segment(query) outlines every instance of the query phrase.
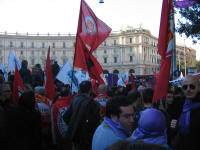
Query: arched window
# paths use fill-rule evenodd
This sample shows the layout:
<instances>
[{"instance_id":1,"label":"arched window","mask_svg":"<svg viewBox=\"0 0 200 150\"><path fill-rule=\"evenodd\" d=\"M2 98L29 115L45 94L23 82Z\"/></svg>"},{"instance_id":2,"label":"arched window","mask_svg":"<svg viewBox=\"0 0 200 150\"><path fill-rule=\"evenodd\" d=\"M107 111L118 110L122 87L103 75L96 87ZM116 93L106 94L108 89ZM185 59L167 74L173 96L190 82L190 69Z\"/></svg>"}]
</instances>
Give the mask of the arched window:
<instances>
[{"instance_id":1,"label":"arched window","mask_svg":"<svg viewBox=\"0 0 200 150\"><path fill-rule=\"evenodd\" d=\"M108 74L110 72L108 70L104 70L103 73L104 74Z\"/></svg>"},{"instance_id":2,"label":"arched window","mask_svg":"<svg viewBox=\"0 0 200 150\"><path fill-rule=\"evenodd\" d=\"M114 70L113 73L115 74L119 74L119 71L118 70Z\"/></svg>"},{"instance_id":3,"label":"arched window","mask_svg":"<svg viewBox=\"0 0 200 150\"><path fill-rule=\"evenodd\" d=\"M130 69L129 72L130 73L135 73L135 70L134 69Z\"/></svg>"}]
</instances>

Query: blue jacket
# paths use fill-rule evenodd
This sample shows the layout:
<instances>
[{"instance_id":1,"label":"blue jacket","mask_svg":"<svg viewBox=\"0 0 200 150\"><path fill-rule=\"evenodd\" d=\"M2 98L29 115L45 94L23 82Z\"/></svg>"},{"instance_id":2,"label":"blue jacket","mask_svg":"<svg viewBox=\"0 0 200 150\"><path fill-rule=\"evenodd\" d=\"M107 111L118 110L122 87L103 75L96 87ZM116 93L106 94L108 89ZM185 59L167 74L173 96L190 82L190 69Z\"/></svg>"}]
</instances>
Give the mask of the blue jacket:
<instances>
[{"instance_id":1,"label":"blue jacket","mask_svg":"<svg viewBox=\"0 0 200 150\"><path fill-rule=\"evenodd\" d=\"M116 142L120 140L124 140L122 138L117 136L117 135L108 125L103 122L102 122L96 130L93 137L92 144L92 150L105 150L111 145Z\"/></svg>"}]
</instances>

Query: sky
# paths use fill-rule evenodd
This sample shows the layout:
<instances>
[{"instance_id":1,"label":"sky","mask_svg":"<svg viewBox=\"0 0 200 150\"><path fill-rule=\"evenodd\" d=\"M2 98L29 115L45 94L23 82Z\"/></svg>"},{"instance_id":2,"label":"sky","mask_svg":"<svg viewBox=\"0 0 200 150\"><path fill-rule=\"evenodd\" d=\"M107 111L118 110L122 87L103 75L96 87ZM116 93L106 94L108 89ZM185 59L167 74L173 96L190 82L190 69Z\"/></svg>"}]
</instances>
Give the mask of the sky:
<instances>
[{"instance_id":1,"label":"sky","mask_svg":"<svg viewBox=\"0 0 200 150\"><path fill-rule=\"evenodd\" d=\"M1 16L0 23L0 32L15 33L21 33L38 34L36 33L45 34L49 33L52 34L66 34L70 33L72 34L76 34L78 22L78 18L80 7L80 0L0 0L0 12ZM154 36L158 37L160 21L162 2L162 0L104 0L104 3L100 5L99 0L85 0L90 7L99 19L103 21L112 28L112 31L119 31L120 29L124 29L128 26L132 26L133 28L137 28L140 26L143 28L148 29ZM191 47L197 50L197 60L200 60L200 44L192 45L191 39L186 39L185 42L186 46ZM179 34L176 34L176 42L184 45L184 37L180 37Z\"/></svg>"}]
</instances>

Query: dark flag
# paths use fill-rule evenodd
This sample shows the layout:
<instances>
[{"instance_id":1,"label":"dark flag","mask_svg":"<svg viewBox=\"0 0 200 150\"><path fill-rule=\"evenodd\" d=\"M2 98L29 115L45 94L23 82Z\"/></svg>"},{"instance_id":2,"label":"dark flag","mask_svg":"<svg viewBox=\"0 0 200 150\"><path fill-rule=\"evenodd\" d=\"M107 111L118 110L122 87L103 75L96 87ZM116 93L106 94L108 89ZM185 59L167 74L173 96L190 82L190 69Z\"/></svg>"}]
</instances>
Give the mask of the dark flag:
<instances>
[{"instance_id":1,"label":"dark flag","mask_svg":"<svg viewBox=\"0 0 200 150\"><path fill-rule=\"evenodd\" d=\"M116 85L117 85L118 77L118 75L116 74L108 73L107 81L108 83L108 87L112 87Z\"/></svg>"}]
</instances>

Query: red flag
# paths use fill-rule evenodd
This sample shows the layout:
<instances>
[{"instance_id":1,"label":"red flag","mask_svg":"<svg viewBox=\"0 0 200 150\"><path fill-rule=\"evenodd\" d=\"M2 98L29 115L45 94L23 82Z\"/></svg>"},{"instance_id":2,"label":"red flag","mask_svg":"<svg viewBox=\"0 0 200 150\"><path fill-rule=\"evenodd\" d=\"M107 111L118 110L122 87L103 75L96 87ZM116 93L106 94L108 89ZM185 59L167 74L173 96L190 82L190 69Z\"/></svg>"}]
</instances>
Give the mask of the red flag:
<instances>
[{"instance_id":1,"label":"red flag","mask_svg":"<svg viewBox=\"0 0 200 150\"><path fill-rule=\"evenodd\" d=\"M172 49L173 51L175 46L174 39L174 24L173 11L173 7L172 0L163 0L162 12L161 17L160 27L158 43L158 51L161 56L161 60L160 71L159 76L158 76L155 89L152 103L154 103L158 100L166 96L168 88L170 75L171 61L172 53Z\"/></svg>"},{"instance_id":2,"label":"red flag","mask_svg":"<svg viewBox=\"0 0 200 150\"><path fill-rule=\"evenodd\" d=\"M136 90L135 82L133 76L132 72L131 75L131 86L133 90Z\"/></svg>"},{"instance_id":3,"label":"red flag","mask_svg":"<svg viewBox=\"0 0 200 150\"><path fill-rule=\"evenodd\" d=\"M92 54L93 51L106 39L109 34L111 30L111 29L95 16L91 9L89 7L85 2L86 1L82 0L80 9L78 25L76 40L75 51L74 62L74 66L81 68L87 71L88 71L90 77L93 79L97 80L100 84L104 84L104 82L100 75L103 71L102 67L101 66L96 59ZM87 48L90 47L90 50Z\"/></svg>"},{"instance_id":4,"label":"red flag","mask_svg":"<svg viewBox=\"0 0 200 150\"><path fill-rule=\"evenodd\" d=\"M13 94L12 92L13 100L14 104L17 104L20 96L24 91L23 81L22 80L18 70L17 64L15 62L15 71L14 75L13 90Z\"/></svg>"},{"instance_id":5,"label":"red flag","mask_svg":"<svg viewBox=\"0 0 200 150\"><path fill-rule=\"evenodd\" d=\"M79 26L80 30L79 34L82 41L90 47L90 49L89 49L91 53L108 37L111 31L111 28L104 23L104 22L97 18L93 11L92 10L87 4L84 0L81 0L81 5L79 17Z\"/></svg>"},{"instance_id":6,"label":"red flag","mask_svg":"<svg viewBox=\"0 0 200 150\"><path fill-rule=\"evenodd\" d=\"M45 86L46 92L46 97L50 99L51 100L53 100L55 95L54 79L53 78L52 70L50 62L50 47L49 45L48 51L46 65L46 82Z\"/></svg>"}]
</instances>

